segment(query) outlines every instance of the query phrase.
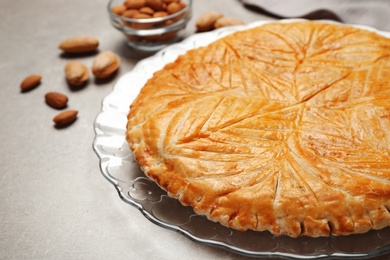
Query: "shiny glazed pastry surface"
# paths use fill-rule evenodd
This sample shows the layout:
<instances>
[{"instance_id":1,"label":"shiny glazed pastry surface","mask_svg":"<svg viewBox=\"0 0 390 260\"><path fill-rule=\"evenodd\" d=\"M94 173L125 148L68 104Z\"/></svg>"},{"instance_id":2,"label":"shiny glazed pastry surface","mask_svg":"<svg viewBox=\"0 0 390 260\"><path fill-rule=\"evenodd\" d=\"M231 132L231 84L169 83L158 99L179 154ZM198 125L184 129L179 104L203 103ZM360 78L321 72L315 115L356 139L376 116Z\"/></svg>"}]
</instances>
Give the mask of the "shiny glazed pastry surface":
<instances>
[{"instance_id":1,"label":"shiny glazed pastry surface","mask_svg":"<svg viewBox=\"0 0 390 260\"><path fill-rule=\"evenodd\" d=\"M302 236L352 235L390 226L390 39L371 32L343 25L301 21L292 23L271 23L230 35L206 46L189 51L156 73L145 85L131 107L128 120L126 137L137 161L146 175L183 204L192 206L194 211L222 224L238 230L268 230L275 235Z\"/></svg>"}]
</instances>

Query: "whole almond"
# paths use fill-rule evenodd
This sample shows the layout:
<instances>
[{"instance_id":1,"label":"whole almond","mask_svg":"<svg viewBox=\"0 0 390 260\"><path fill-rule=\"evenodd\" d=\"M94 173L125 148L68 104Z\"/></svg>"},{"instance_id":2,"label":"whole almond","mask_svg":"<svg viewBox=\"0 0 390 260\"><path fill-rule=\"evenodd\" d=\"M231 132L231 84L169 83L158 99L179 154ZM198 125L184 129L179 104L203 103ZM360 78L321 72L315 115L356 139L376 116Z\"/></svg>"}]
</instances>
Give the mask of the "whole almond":
<instances>
[{"instance_id":1,"label":"whole almond","mask_svg":"<svg viewBox=\"0 0 390 260\"><path fill-rule=\"evenodd\" d=\"M163 9L163 4L162 0L146 0L146 6L150 7L151 8L155 11L162 11Z\"/></svg>"},{"instance_id":2,"label":"whole almond","mask_svg":"<svg viewBox=\"0 0 390 260\"><path fill-rule=\"evenodd\" d=\"M121 16L125 18L130 18L130 19L134 17L135 15L140 13L139 10L135 9L129 9L124 12L123 12ZM126 21L123 21L126 26L128 27L132 27L133 22L131 22L124 20Z\"/></svg>"},{"instance_id":3,"label":"whole almond","mask_svg":"<svg viewBox=\"0 0 390 260\"><path fill-rule=\"evenodd\" d=\"M70 53L86 53L91 52L96 50L99 44L99 40L94 37L88 36L78 36L70 38L69 38L65 40L60 43L59 48L65 52Z\"/></svg>"},{"instance_id":4,"label":"whole almond","mask_svg":"<svg viewBox=\"0 0 390 260\"><path fill-rule=\"evenodd\" d=\"M126 0L125 3L124 3L128 10L129 9L139 9L145 6L146 0Z\"/></svg>"},{"instance_id":5,"label":"whole almond","mask_svg":"<svg viewBox=\"0 0 390 260\"><path fill-rule=\"evenodd\" d=\"M222 17L223 17L223 14L219 12L210 11L204 13L200 16L198 18L196 22L196 27L198 32L202 32L209 31L214 29L214 25L217 20Z\"/></svg>"},{"instance_id":6,"label":"whole almond","mask_svg":"<svg viewBox=\"0 0 390 260\"><path fill-rule=\"evenodd\" d=\"M184 8L187 7L187 4L184 2L180 1L178 2L181 7L182 10Z\"/></svg>"},{"instance_id":7,"label":"whole almond","mask_svg":"<svg viewBox=\"0 0 390 260\"><path fill-rule=\"evenodd\" d=\"M42 76L38 74L32 74L23 79L23 80L20 85L20 88L22 92L25 92L30 90L36 87L40 84Z\"/></svg>"},{"instance_id":8,"label":"whole almond","mask_svg":"<svg viewBox=\"0 0 390 260\"><path fill-rule=\"evenodd\" d=\"M239 25L243 25L244 23L244 22L235 18L227 17L222 17L218 19L217 19L214 25L215 29L228 26Z\"/></svg>"},{"instance_id":9,"label":"whole almond","mask_svg":"<svg viewBox=\"0 0 390 260\"><path fill-rule=\"evenodd\" d=\"M176 13L177 12L181 10L182 8L182 7L179 3L175 2L173 2L169 4L168 5L166 9L166 11L170 14Z\"/></svg>"},{"instance_id":10,"label":"whole almond","mask_svg":"<svg viewBox=\"0 0 390 260\"><path fill-rule=\"evenodd\" d=\"M66 78L70 84L75 86L79 86L86 82L88 80L89 76L89 71L88 67L80 62L76 61L71 61L66 64L66 65L64 69Z\"/></svg>"},{"instance_id":11,"label":"whole almond","mask_svg":"<svg viewBox=\"0 0 390 260\"><path fill-rule=\"evenodd\" d=\"M123 15L121 14L127 10L127 9L125 5L115 5L117 6L113 6L111 9L112 12L117 15Z\"/></svg>"},{"instance_id":12,"label":"whole almond","mask_svg":"<svg viewBox=\"0 0 390 260\"><path fill-rule=\"evenodd\" d=\"M156 11L153 15L154 18L163 17L170 15L166 12L164 11L158 11L157 13Z\"/></svg>"},{"instance_id":13,"label":"whole almond","mask_svg":"<svg viewBox=\"0 0 390 260\"><path fill-rule=\"evenodd\" d=\"M53 122L58 126L65 126L73 122L77 118L78 112L77 110L68 110L58 114L53 118Z\"/></svg>"},{"instance_id":14,"label":"whole almond","mask_svg":"<svg viewBox=\"0 0 390 260\"><path fill-rule=\"evenodd\" d=\"M148 15L152 15L154 14L154 10L152 8L145 6L147 7L140 8L139 10L140 12Z\"/></svg>"},{"instance_id":15,"label":"whole almond","mask_svg":"<svg viewBox=\"0 0 390 260\"><path fill-rule=\"evenodd\" d=\"M59 109L65 108L67 106L68 98L67 96L61 93L55 92L48 92L45 96L45 100L48 105L54 108Z\"/></svg>"},{"instance_id":16,"label":"whole almond","mask_svg":"<svg viewBox=\"0 0 390 260\"><path fill-rule=\"evenodd\" d=\"M103 51L97 55L92 65L92 71L96 78L106 78L112 75L119 67L121 62L119 56L114 53L110 51Z\"/></svg>"},{"instance_id":17,"label":"whole almond","mask_svg":"<svg viewBox=\"0 0 390 260\"><path fill-rule=\"evenodd\" d=\"M136 19L147 19L152 18L152 16L148 14L144 13L138 13L134 15L133 18Z\"/></svg>"},{"instance_id":18,"label":"whole almond","mask_svg":"<svg viewBox=\"0 0 390 260\"><path fill-rule=\"evenodd\" d=\"M134 16L135 15L139 13L139 10L135 9L130 9L126 10L126 11L122 13L122 16L126 18L133 18Z\"/></svg>"}]
</instances>

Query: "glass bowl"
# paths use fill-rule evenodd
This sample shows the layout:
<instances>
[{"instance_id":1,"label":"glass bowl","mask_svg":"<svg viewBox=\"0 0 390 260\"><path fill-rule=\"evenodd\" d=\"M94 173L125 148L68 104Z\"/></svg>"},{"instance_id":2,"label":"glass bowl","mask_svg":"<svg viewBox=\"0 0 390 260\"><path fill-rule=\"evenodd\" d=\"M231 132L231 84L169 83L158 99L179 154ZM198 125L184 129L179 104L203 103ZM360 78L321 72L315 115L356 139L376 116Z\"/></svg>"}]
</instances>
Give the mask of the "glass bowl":
<instances>
[{"instance_id":1,"label":"glass bowl","mask_svg":"<svg viewBox=\"0 0 390 260\"><path fill-rule=\"evenodd\" d=\"M139 8L135 9L131 7L124 8L126 0L110 0L107 6L111 23L113 26L124 34L127 40L127 44L132 48L144 51L157 51L178 40L180 31L185 28L186 25L191 18L192 12L192 0L185 0L169 1L171 2L180 3L180 9L173 12L171 10L167 10L169 4L165 4L159 12L159 8L154 10L149 7L142 10ZM132 11L136 13L134 10L138 11L137 15L130 14ZM168 1L161 0L162 4L163 3ZM177 4L175 8L179 8ZM118 9L123 9L119 11Z\"/></svg>"}]
</instances>

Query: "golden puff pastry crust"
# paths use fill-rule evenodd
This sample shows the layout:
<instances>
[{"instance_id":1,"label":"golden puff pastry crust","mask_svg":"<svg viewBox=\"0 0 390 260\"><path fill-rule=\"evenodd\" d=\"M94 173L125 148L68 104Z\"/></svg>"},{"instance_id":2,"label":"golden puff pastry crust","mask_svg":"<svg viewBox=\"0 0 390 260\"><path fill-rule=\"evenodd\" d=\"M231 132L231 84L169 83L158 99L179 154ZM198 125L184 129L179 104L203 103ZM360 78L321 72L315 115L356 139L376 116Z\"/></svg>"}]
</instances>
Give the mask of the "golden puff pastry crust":
<instances>
[{"instance_id":1,"label":"golden puff pastry crust","mask_svg":"<svg viewBox=\"0 0 390 260\"><path fill-rule=\"evenodd\" d=\"M343 25L305 21L289 23L272 23L232 34L203 47L191 50L157 72L146 84L132 105L129 113L126 136L135 158L147 176L183 204L192 206L195 212L234 229L263 231L268 230L273 234L293 237L343 235L367 232L372 229L381 229L390 225L390 39L372 32Z\"/></svg>"}]
</instances>

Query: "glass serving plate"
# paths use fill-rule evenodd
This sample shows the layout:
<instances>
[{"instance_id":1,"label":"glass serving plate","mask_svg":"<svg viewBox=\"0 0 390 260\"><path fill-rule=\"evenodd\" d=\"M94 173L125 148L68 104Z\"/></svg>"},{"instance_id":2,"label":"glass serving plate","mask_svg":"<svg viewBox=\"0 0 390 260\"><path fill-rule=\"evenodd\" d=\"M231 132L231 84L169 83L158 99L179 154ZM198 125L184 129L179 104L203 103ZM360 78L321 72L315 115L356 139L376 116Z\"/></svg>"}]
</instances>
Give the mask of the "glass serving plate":
<instances>
[{"instance_id":1,"label":"glass serving plate","mask_svg":"<svg viewBox=\"0 0 390 260\"><path fill-rule=\"evenodd\" d=\"M292 238L285 236L276 237L267 232L256 232L252 231L242 232L225 227L193 212L192 208L181 205L178 200L168 197L166 193L153 182L146 177L134 160L125 137L127 118L130 105L137 95L142 87L155 71L160 69L166 64L175 60L179 54L183 54L190 49L206 45L209 43L236 31L251 28L265 23L264 21L252 23L248 25L223 28L215 31L194 35L182 42L169 46L154 55L139 62L132 71L121 77L115 85L112 92L103 99L101 111L96 118L94 126L96 135L93 147L100 160L100 169L105 178L115 186L121 199L140 210L145 217L159 226L179 232L193 240L202 243L223 248L244 255L256 257L269 257L289 259L324 259L336 257L346 259L364 259L390 253L390 228L357 235L313 238L308 237ZM371 28L359 26L362 28L375 31L389 38L390 33L380 32ZM289 22L297 20L283 20L282 22Z\"/></svg>"}]
</instances>

